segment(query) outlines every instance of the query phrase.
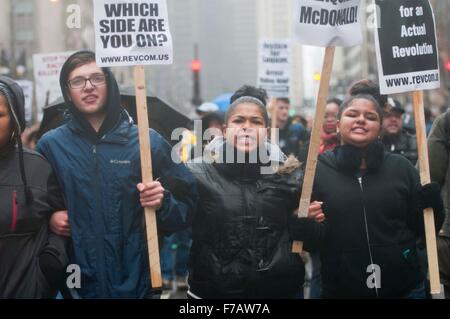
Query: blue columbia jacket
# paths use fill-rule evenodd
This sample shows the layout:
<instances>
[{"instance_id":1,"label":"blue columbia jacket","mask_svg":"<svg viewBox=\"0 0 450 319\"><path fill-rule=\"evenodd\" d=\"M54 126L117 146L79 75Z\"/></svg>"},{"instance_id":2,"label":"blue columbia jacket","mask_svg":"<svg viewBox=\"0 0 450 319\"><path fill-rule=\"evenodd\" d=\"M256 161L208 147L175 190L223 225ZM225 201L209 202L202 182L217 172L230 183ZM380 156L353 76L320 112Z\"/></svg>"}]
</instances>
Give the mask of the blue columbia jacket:
<instances>
[{"instance_id":1,"label":"blue columbia jacket","mask_svg":"<svg viewBox=\"0 0 450 319\"><path fill-rule=\"evenodd\" d=\"M149 271L144 216L136 185L141 182L140 158L137 127L124 111L119 123L94 145L82 136L82 128L74 118L66 124L46 134L40 141L37 148L50 162L61 185L67 203L73 244L72 261L81 267L81 287L77 293L83 298L144 298L150 295ZM183 164L175 164L171 158L171 147L156 131L150 130L154 179L159 178L166 191L162 207L157 213L158 230L168 233L174 232L190 226L191 213L196 202L197 193L193 178Z\"/></svg>"}]
</instances>

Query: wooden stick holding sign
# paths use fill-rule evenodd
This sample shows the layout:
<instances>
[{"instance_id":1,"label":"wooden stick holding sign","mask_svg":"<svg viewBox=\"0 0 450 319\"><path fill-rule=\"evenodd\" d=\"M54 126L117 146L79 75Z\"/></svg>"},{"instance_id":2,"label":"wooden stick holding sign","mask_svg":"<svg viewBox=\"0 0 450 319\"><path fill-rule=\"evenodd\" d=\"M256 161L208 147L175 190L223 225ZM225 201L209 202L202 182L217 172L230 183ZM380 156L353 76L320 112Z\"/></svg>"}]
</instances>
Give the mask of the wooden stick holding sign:
<instances>
[{"instance_id":1,"label":"wooden stick holding sign","mask_svg":"<svg viewBox=\"0 0 450 319\"><path fill-rule=\"evenodd\" d=\"M321 134L325 116L326 108L326 103L328 98L329 86L333 65L335 48L334 46L326 47L325 54L321 76L314 122L310 141L307 161L299 206L298 215L300 217L307 217L308 211L310 205L319 151ZM303 250L303 242L294 240L292 250L295 253L301 253Z\"/></svg>"},{"instance_id":2,"label":"wooden stick holding sign","mask_svg":"<svg viewBox=\"0 0 450 319\"><path fill-rule=\"evenodd\" d=\"M149 125L147 103L146 85L145 76L145 70L143 66L134 66L134 72L136 95L136 104L139 134L140 152L141 163L142 183L148 183L153 181L152 163L151 154L151 146L149 134ZM148 254L150 270L151 283L153 288L158 288L162 287L158 239L156 217L156 213L154 209L149 208L145 208L145 218L148 249Z\"/></svg>"},{"instance_id":3,"label":"wooden stick holding sign","mask_svg":"<svg viewBox=\"0 0 450 319\"><path fill-rule=\"evenodd\" d=\"M423 91L416 91L412 93L413 101L418 149L419 163L421 183L424 185L431 183L429 164L427 139L426 134L425 119L423 97ZM428 268L429 270L431 294L435 300L438 295L441 299L443 291L440 281L439 267L438 262L434 216L432 207L424 210L425 233L427 254L428 258Z\"/></svg>"},{"instance_id":4,"label":"wooden stick holding sign","mask_svg":"<svg viewBox=\"0 0 450 319\"><path fill-rule=\"evenodd\" d=\"M277 107L276 98L272 97L271 97L269 101L269 106L268 108L271 113L271 133L270 135L271 139L271 143L274 144L278 145L279 139L279 133L277 129L277 115L278 111Z\"/></svg>"}]
</instances>

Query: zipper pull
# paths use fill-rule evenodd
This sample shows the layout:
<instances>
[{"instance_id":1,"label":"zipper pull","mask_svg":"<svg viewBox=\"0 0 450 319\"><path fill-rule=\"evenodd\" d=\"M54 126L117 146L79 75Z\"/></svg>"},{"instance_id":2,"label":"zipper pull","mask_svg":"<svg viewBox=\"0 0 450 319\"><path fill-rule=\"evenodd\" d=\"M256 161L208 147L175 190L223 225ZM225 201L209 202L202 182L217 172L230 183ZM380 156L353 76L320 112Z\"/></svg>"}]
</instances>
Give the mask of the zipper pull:
<instances>
[{"instance_id":1,"label":"zipper pull","mask_svg":"<svg viewBox=\"0 0 450 319\"><path fill-rule=\"evenodd\" d=\"M15 189L12 194L12 214L10 230L14 233L16 230L18 214L18 205L17 196L17 192Z\"/></svg>"}]
</instances>

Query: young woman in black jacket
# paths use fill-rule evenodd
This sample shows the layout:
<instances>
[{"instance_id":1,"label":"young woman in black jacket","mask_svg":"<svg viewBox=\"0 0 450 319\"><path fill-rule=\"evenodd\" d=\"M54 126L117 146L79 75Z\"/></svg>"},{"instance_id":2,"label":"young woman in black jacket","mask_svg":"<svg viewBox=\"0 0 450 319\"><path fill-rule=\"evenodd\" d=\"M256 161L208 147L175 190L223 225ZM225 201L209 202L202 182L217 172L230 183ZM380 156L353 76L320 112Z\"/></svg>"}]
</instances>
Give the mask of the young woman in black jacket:
<instances>
[{"instance_id":1,"label":"young woman in black jacket","mask_svg":"<svg viewBox=\"0 0 450 319\"><path fill-rule=\"evenodd\" d=\"M49 232L49 223L50 217L55 211L63 210L65 206L58 186L52 174L50 166L44 158L36 153L22 148L20 135L25 127L24 106L24 98L22 90L17 83L6 77L0 76L0 83L0 299L9 298L50 298L55 296L59 285L63 283L65 268L68 260L65 248L65 239Z\"/></svg>"},{"instance_id":2,"label":"young woman in black jacket","mask_svg":"<svg viewBox=\"0 0 450 319\"><path fill-rule=\"evenodd\" d=\"M292 158L286 159L279 149L267 141L268 116L266 110L266 97L265 92L252 87L244 86L231 99L232 103L226 115L225 121L224 138L216 138L206 149L203 158L188 164L198 183L200 198L193 222L193 240L189 265L189 286L188 297L193 298L294 298L302 289L304 278L304 265L300 256L291 252L292 240L303 240L307 248L314 248L319 237L320 226L312 219L294 217L294 210L298 207L299 190L303 176L299 161ZM314 203L311 207L312 212L316 210L318 205Z\"/></svg>"},{"instance_id":3,"label":"young woman in black jacket","mask_svg":"<svg viewBox=\"0 0 450 319\"><path fill-rule=\"evenodd\" d=\"M385 153L380 137L383 110L373 96L356 94L345 101L341 106L338 125L342 144L334 150L322 154L319 158L312 198L323 203L322 207L327 220L321 224L324 236L321 249L323 294L323 298L425 298L424 278L421 274L416 249L416 241L420 236L424 236L423 209L433 206L438 230L443 218L442 202L439 193L439 189L434 183L421 187L418 172L409 161L401 156Z\"/></svg>"}]
</instances>

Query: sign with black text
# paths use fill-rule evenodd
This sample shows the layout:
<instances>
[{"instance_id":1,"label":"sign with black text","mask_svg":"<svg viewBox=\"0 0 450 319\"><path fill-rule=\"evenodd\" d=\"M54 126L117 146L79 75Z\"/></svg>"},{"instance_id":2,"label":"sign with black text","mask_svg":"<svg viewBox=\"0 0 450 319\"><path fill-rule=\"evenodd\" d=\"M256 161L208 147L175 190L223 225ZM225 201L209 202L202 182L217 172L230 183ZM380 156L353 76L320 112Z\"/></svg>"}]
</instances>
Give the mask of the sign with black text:
<instances>
[{"instance_id":1,"label":"sign with black text","mask_svg":"<svg viewBox=\"0 0 450 319\"><path fill-rule=\"evenodd\" d=\"M440 82L438 53L434 17L431 5L428 0L402 0L390 1L376 0L377 10L377 19L378 27L375 31L376 50L381 93L386 94L392 94L420 90L426 90L440 88Z\"/></svg>"},{"instance_id":2,"label":"sign with black text","mask_svg":"<svg viewBox=\"0 0 450 319\"><path fill-rule=\"evenodd\" d=\"M270 97L280 97L289 98L290 94L291 70L291 46L289 40L274 40L262 39L260 42L257 86L266 90Z\"/></svg>"},{"instance_id":3,"label":"sign with black text","mask_svg":"<svg viewBox=\"0 0 450 319\"><path fill-rule=\"evenodd\" d=\"M294 22L295 20L295 32L297 40L302 44L324 47L333 46L351 47L362 43L362 35L359 17L359 10L360 0L296 0Z\"/></svg>"},{"instance_id":4,"label":"sign with black text","mask_svg":"<svg viewBox=\"0 0 450 319\"><path fill-rule=\"evenodd\" d=\"M156 65L163 65L172 64L173 58L173 49L172 38L170 32L166 0L148 0L144 1L136 0L94 0L94 18L96 46L96 53L97 65L102 67L113 66Z\"/></svg>"}]
</instances>

